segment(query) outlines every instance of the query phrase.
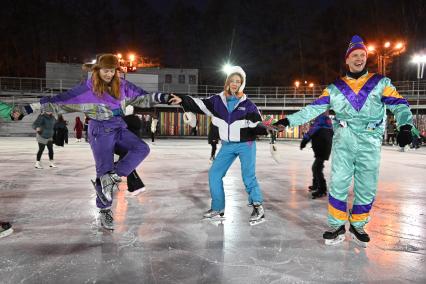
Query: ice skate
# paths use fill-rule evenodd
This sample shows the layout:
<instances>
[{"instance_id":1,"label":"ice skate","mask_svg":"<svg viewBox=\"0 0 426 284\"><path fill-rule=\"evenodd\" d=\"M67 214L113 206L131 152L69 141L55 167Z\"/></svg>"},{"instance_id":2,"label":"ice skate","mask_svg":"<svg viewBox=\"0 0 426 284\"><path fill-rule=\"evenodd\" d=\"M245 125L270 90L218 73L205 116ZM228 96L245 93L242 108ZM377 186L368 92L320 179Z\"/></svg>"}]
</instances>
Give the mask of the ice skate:
<instances>
[{"instance_id":1,"label":"ice skate","mask_svg":"<svg viewBox=\"0 0 426 284\"><path fill-rule=\"evenodd\" d=\"M0 222L0 238L2 238L8 236L13 233L13 230L11 224L7 222Z\"/></svg>"},{"instance_id":2,"label":"ice skate","mask_svg":"<svg viewBox=\"0 0 426 284\"><path fill-rule=\"evenodd\" d=\"M113 192L118 190L118 183L121 182L121 178L115 173L114 172L110 172L100 177L101 186L102 188L102 192L105 197L109 202L113 200L112 199Z\"/></svg>"},{"instance_id":3,"label":"ice skate","mask_svg":"<svg viewBox=\"0 0 426 284\"><path fill-rule=\"evenodd\" d=\"M100 222L102 227L108 230L112 230L114 229L113 218L113 214L111 209L101 209L99 213Z\"/></svg>"},{"instance_id":4,"label":"ice skate","mask_svg":"<svg viewBox=\"0 0 426 284\"><path fill-rule=\"evenodd\" d=\"M107 205L108 203L108 201L105 196L102 192L102 189L100 185L101 184L97 185L95 180L91 180L93 186L97 195L97 196L103 205Z\"/></svg>"},{"instance_id":5,"label":"ice skate","mask_svg":"<svg viewBox=\"0 0 426 284\"><path fill-rule=\"evenodd\" d=\"M203 214L203 220L224 220L225 218L224 214L224 210L216 211L212 209L209 209L208 211Z\"/></svg>"},{"instance_id":6,"label":"ice skate","mask_svg":"<svg viewBox=\"0 0 426 284\"><path fill-rule=\"evenodd\" d=\"M250 225L252 226L257 225L266 221L265 218L264 209L262 205L253 205L253 210L249 220Z\"/></svg>"},{"instance_id":7,"label":"ice skate","mask_svg":"<svg viewBox=\"0 0 426 284\"><path fill-rule=\"evenodd\" d=\"M130 195L135 197L141 193L145 192L146 191L146 187L144 186L140 188L133 191L129 191L129 193Z\"/></svg>"},{"instance_id":8,"label":"ice skate","mask_svg":"<svg viewBox=\"0 0 426 284\"><path fill-rule=\"evenodd\" d=\"M33 166L37 169L43 169L43 167L41 163L42 162L36 161L35 166Z\"/></svg>"},{"instance_id":9,"label":"ice skate","mask_svg":"<svg viewBox=\"0 0 426 284\"><path fill-rule=\"evenodd\" d=\"M370 239L369 235L365 232L363 228L357 228L350 224L349 233L350 231L351 237L360 247L366 248L368 243L370 240Z\"/></svg>"},{"instance_id":10,"label":"ice skate","mask_svg":"<svg viewBox=\"0 0 426 284\"><path fill-rule=\"evenodd\" d=\"M341 225L343 226L336 228L331 227L329 231L324 232L323 237L325 240L325 244L328 245L336 245L344 241L345 239L345 231L346 233L345 225Z\"/></svg>"}]
</instances>

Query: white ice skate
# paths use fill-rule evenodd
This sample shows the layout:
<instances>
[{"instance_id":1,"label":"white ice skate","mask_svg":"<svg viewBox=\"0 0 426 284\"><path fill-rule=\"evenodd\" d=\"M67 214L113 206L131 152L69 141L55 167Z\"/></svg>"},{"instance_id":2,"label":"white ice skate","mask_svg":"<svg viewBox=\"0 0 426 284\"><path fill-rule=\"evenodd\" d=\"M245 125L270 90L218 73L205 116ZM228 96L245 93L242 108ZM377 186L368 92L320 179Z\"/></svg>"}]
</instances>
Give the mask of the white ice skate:
<instances>
[{"instance_id":1,"label":"white ice skate","mask_svg":"<svg viewBox=\"0 0 426 284\"><path fill-rule=\"evenodd\" d=\"M249 224L252 226L260 224L266 221L264 211L264 209L262 205L253 205L253 210L249 220Z\"/></svg>"}]
</instances>

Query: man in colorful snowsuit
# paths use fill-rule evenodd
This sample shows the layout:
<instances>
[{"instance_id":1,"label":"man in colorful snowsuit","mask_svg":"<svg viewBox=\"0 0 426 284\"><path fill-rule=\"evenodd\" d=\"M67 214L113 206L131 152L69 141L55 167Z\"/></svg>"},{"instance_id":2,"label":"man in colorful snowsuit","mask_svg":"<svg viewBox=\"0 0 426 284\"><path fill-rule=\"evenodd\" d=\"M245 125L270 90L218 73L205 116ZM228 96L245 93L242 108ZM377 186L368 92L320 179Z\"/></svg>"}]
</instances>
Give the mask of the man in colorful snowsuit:
<instances>
[{"instance_id":1,"label":"man in colorful snowsuit","mask_svg":"<svg viewBox=\"0 0 426 284\"><path fill-rule=\"evenodd\" d=\"M333 124L334 132L332 151L331 187L329 192L328 219L331 229L323 234L326 244L335 244L344 241L345 223L349 219L352 238L365 248L370 239L367 233L363 229L370 219L370 211L376 195L379 171L381 147L384 130L384 121L387 107L395 116L399 129L398 140L405 145L411 143L412 114L407 101L397 91L391 83L390 79L381 75L367 72L365 68L367 57L367 50L360 36L353 36L346 53L346 63L350 69L346 75L328 86L319 98L301 110L277 122L276 124L290 127L303 124L329 109L333 109L335 113L335 120ZM348 213L347 206L348 192L354 176L354 197L352 209Z\"/></svg>"}]
</instances>

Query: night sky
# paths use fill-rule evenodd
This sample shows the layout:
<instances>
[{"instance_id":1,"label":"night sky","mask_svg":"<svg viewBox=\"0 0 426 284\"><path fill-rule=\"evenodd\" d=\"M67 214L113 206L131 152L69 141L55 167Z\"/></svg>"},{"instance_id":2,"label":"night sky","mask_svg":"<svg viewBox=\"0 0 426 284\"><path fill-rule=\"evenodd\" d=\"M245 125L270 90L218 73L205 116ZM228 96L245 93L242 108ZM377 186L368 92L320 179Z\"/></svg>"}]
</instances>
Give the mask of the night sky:
<instances>
[{"instance_id":1,"label":"night sky","mask_svg":"<svg viewBox=\"0 0 426 284\"><path fill-rule=\"evenodd\" d=\"M426 49L426 1L369 0L349 1L282 1L182 0L92 0L88 1L32 0L3 0L0 15L2 38L0 42L0 76L44 77L44 66L46 61L82 63L99 53L131 51L158 60L163 67L200 68L200 84L222 84L223 76L220 71L222 65L227 61L243 67L248 73L248 85L290 85L295 79L312 81L319 84L328 83L345 72L343 57L352 34L360 34L368 43L403 40L407 43L407 50L388 65L389 76L394 80L415 80L416 67L409 61L413 54ZM373 54L370 58L369 71L376 71L376 59Z\"/></svg>"}]
</instances>

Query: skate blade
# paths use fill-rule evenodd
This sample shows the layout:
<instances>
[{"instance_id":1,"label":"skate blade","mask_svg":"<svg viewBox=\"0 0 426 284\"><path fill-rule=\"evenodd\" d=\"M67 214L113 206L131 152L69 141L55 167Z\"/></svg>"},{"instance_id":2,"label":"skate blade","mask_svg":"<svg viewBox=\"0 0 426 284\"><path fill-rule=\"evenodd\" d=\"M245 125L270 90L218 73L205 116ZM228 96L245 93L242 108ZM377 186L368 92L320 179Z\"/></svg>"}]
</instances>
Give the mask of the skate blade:
<instances>
[{"instance_id":1,"label":"skate blade","mask_svg":"<svg viewBox=\"0 0 426 284\"><path fill-rule=\"evenodd\" d=\"M250 226L254 226L262 223L266 221L266 220L265 218L261 218L260 220L253 221L249 221Z\"/></svg>"},{"instance_id":2,"label":"skate blade","mask_svg":"<svg viewBox=\"0 0 426 284\"><path fill-rule=\"evenodd\" d=\"M367 244L368 244L367 242L363 242L357 239L357 237L351 232L350 232L352 240L359 246L363 248L367 248Z\"/></svg>"},{"instance_id":3,"label":"skate blade","mask_svg":"<svg viewBox=\"0 0 426 284\"><path fill-rule=\"evenodd\" d=\"M2 232L1 234L0 232L0 238L6 237L12 234L13 232L13 228L11 228L7 230Z\"/></svg>"},{"instance_id":4,"label":"skate blade","mask_svg":"<svg viewBox=\"0 0 426 284\"><path fill-rule=\"evenodd\" d=\"M114 228L107 228L101 225L101 229L109 232L113 232L114 230Z\"/></svg>"},{"instance_id":5,"label":"skate blade","mask_svg":"<svg viewBox=\"0 0 426 284\"><path fill-rule=\"evenodd\" d=\"M203 221L224 221L226 219L223 215L223 217L210 217L212 218L207 217L203 217L202 220Z\"/></svg>"},{"instance_id":6,"label":"skate blade","mask_svg":"<svg viewBox=\"0 0 426 284\"><path fill-rule=\"evenodd\" d=\"M342 243L345 239L345 235L339 235L337 238L333 239L325 239L325 245L336 245Z\"/></svg>"}]
</instances>

